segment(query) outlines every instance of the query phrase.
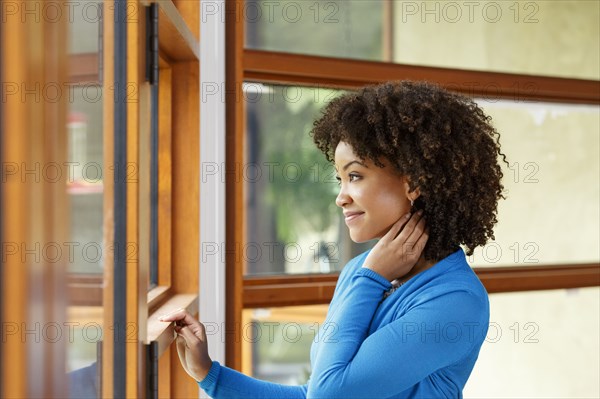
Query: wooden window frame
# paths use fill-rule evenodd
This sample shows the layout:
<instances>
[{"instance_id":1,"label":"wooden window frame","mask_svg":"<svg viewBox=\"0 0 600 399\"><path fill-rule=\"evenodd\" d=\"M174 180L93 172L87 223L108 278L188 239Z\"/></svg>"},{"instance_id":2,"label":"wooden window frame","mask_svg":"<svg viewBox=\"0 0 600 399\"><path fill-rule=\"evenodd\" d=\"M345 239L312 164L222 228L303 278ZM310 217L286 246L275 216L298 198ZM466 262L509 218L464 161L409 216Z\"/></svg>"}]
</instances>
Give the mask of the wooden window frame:
<instances>
[{"instance_id":1,"label":"wooden window frame","mask_svg":"<svg viewBox=\"0 0 600 399\"><path fill-rule=\"evenodd\" d=\"M149 212L149 199L142 196L149 194L149 183L141 173L127 185L127 243L133 243L140 253L127 267L126 304L118 304L127 308L126 319L127 325L137 326L137 340L126 343L126 397L139 397L154 395L172 397L189 397L198 395L198 386L180 366L177 352L171 345L174 341L173 325L157 321L160 315L183 307L193 314L198 312L199 254L199 53L199 6L198 2L163 0L148 2L137 0L128 0L128 6L137 7L139 19L127 24L127 83L136 85L138 95L134 101L127 103L127 146L128 162L138 166L138 171L149 163L146 154L150 89L144 71L146 52L144 6L157 2L159 11L159 89L159 176L158 180L159 200L159 259L158 286L149 291L149 254L148 235L143 226L150 226L143 219ZM103 361L112 360L113 337L110 331L104 336ZM103 368L102 392L108 395L116 391L109 373ZM147 380L154 371L158 373L158 392L147 392ZM112 308L112 288L104 287L104 309ZM104 71L108 79L112 66L105 56ZM105 324L110 323L111 315L106 311ZM106 143L105 148L112 148L111 143ZM106 20L115 20L107 15Z\"/></svg>"},{"instance_id":2,"label":"wooden window frame","mask_svg":"<svg viewBox=\"0 0 600 399\"><path fill-rule=\"evenodd\" d=\"M161 45L164 49L168 90L160 100L173 104L161 122L168 124L165 140L168 144L158 156L168 159L168 167L161 167L163 188L167 193L162 204L165 248L161 257L160 288L148 292L148 263L139 252L115 269L112 256L105 256L104 275L68 274L67 262L52 263L13 256L1 265L0 314L3 320L19 327L61 325L70 317L103 322L100 356L101 389L99 397L151 397L146 386L150 370L159 372L158 392L152 390L152 397L197 397L199 387L181 368L176 350L172 349L173 325L156 321L160 314L179 308L198 313L199 250L199 2L183 0L127 0L118 4L127 8L127 22L120 25L120 32L126 32L127 39L116 43L114 0L105 0L103 17L103 59L96 54L67 54L67 18L51 21L46 18L9 18L0 27L1 75L9 82L21 82L30 86L61 83L105 85L103 100L103 144L105 165L115 165L114 139L126 137L128 143L117 148L134 165L149 161L140 143L147 133L148 89L144 71L145 47L145 23L143 7L158 2L160 10ZM20 175L10 177L1 189L2 239L36 248L36 244L68 242L68 196L66 173L57 181L22 181ZM62 165L67 158L67 103L65 95L57 101L22 101L19 93L1 104L2 161L41 164L52 162ZM66 397L66 340L26 339L18 332L3 338L0 360L1 397ZM110 249L114 243L115 224L121 224L122 241L140 248L144 233L140 213L148 210L144 200L149 184L132 179L121 185L115 184L114 173L108 166L103 174L104 246ZM120 81L135 90L134 96L116 102L112 95L117 71L126 72ZM116 312L127 324L127 340L114 339L114 331L125 326L114 324ZM113 197L118 188L126 193L116 208ZM126 361L116 363L115 348L119 348ZM114 56L117 45L126 50L119 58ZM157 364L151 365L145 355L152 352ZM114 120L126 114L121 125L115 126ZM5 140L8 129L19 133ZM32 361L30 353L39 354L41 361ZM114 301L115 290L121 293L121 301ZM127 277L115 282L117 272ZM122 262L122 253L115 257Z\"/></svg>"},{"instance_id":3,"label":"wooden window frame","mask_svg":"<svg viewBox=\"0 0 600 399\"><path fill-rule=\"evenodd\" d=\"M243 7L243 0L226 0L226 76L228 93L242 93L242 82L248 82L347 89L355 89L365 85L404 79L434 81L444 87L476 97L522 101L537 101L600 105L600 81L590 80L420 66L383 62L346 59L269 51L244 49L244 20L235 13ZM226 254L226 292L230 293L226 306L226 321L228 325L241 325L243 308L317 304L330 302L338 275L316 275L260 277L244 276L243 256L238 256L232 251ZM544 265L528 267L484 267L474 269L490 293L600 286L600 263ZM226 167L230 169L244 162L244 103L236 100L244 97L237 94L226 97L226 124L227 156ZM226 181L227 198L226 209L227 226L226 247L236 249L236 243L245 242L244 184L230 179ZM242 346L233 333L226 335L226 363L237 370L242 370ZM387 42L391 41L389 34L391 20L385 20ZM385 45L389 52L391 44Z\"/></svg>"},{"instance_id":4,"label":"wooden window frame","mask_svg":"<svg viewBox=\"0 0 600 399\"><path fill-rule=\"evenodd\" d=\"M135 327L126 333L137 338L126 342L125 393L127 397L192 397L198 394L198 386L180 366L177 351L171 347L175 336L172 324L157 321L160 315L183 308L195 315L198 311L199 259L199 70L199 5L195 2L164 0L153 1L127 0L127 14L138 17L127 22L127 84L135 85L134 97L127 102L127 162L138 166L135 178L127 181L127 243L133 243L138 252L127 266L126 301L120 304L113 304L114 281L111 263L107 265L105 275L86 279L81 276L71 276L71 295L84 288L96 293L95 302L104 306L104 326L111 326L114 309L121 307L126 309L126 324ZM149 176L139 172L143 166L149 164L148 149L149 135L150 84L146 82L145 69L146 49L144 7L157 2L159 13L159 89L158 208L159 258L158 285L149 290L149 235L144 217L149 216ZM117 366L113 364L114 332L109 329L105 332L102 350L102 362L107 366L102 369L102 396L110 396L116 393L112 372ZM114 78L112 54L114 50L112 25L114 8L109 7L105 14L105 34L103 70L105 82L112 82ZM105 95L104 100L105 120L105 161L111 163L113 158L113 99ZM148 380L154 372L158 373L157 391L148 391ZM111 198L105 198L105 214L112 215ZM113 231L113 220L105 218L105 232ZM106 197L111 197L112 184L108 184ZM104 296L98 301L97 293Z\"/></svg>"}]
</instances>

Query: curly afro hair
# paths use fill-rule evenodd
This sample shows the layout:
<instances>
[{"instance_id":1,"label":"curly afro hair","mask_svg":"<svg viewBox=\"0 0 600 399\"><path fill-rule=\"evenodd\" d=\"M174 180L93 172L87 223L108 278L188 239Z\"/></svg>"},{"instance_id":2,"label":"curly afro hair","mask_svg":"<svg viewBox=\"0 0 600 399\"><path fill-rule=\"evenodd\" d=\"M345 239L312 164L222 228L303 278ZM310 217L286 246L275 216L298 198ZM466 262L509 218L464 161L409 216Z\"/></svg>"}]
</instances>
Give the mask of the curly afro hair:
<instances>
[{"instance_id":1,"label":"curly afro hair","mask_svg":"<svg viewBox=\"0 0 600 399\"><path fill-rule=\"evenodd\" d=\"M356 92L347 93L329 103L320 119L315 121L311 134L317 146L332 163L337 145L342 141L350 145L359 159L371 161L382 168L386 159L401 175L408 177L411 191L419 187L420 195L414 204L413 211L422 209L429 228L429 239L424 251L424 257L429 260L440 260L459 249L459 245L464 245L467 255L471 255L477 246L483 246L490 239L494 239L493 228L497 221L497 206L499 199L503 198L502 171L498 161L500 155L505 163L507 157L500 151L499 134L491 124L491 120L474 101L462 95L450 92L430 83L422 82L401 81L366 87Z\"/></svg>"}]
</instances>

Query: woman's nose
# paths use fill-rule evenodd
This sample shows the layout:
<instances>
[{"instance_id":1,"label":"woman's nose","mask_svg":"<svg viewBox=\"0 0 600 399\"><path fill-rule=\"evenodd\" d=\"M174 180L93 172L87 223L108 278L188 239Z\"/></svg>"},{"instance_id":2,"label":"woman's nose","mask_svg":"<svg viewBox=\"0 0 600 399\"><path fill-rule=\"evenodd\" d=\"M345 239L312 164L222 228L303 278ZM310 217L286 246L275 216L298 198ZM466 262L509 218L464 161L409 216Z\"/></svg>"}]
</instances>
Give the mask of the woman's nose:
<instances>
[{"instance_id":1,"label":"woman's nose","mask_svg":"<svg viewBox=\"0 0 600 399\"><path fill-rule=\"evenodd\" d=\"M335 202L337 206L342 208L346 205L351 202L351 198L350 197L346 192L342 186L336 198Z\"/></svg>"}]
</instances>

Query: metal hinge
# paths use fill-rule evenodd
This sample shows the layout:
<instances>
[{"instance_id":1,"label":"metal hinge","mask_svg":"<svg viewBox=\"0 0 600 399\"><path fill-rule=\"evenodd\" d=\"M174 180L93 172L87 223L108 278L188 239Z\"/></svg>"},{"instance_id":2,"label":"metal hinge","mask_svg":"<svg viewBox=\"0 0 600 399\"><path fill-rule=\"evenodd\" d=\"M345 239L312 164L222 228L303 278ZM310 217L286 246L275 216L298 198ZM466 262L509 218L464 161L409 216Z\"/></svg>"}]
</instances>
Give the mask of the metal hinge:
<instances>
[{"instance_id":1,"label":"metal hinge","mask_svg":"<svg viewBox=\"0 0 600 399\"><path fill-rule=\"evenodd\" d=\"M146 8L146 80L152 85L158 84L159 66L159 59L158 55L159 51L158 32L159 28L158 21L159 12L157 3L153 3Z\"/></svg>"}]
</instances>

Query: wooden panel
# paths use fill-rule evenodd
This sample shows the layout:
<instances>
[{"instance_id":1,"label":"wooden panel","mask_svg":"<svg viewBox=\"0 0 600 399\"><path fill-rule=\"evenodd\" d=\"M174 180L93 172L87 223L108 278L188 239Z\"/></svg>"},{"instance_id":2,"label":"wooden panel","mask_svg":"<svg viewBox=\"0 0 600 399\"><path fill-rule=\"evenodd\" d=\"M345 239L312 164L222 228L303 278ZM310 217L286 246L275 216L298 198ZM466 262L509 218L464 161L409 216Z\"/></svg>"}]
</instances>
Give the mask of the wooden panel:
<instances>
[{"instance_id":1,"label":"wooden panel","mask_svg":"<svg viewBox=\"0 0 600 399\"><path fill-rule=\"evenodd\" d=\"M199 184L200 177L199 150L199 70L197 62L173 63L173 95L172 111L173 115L172 160L172 230L172 265L172 285L176 293L196 293L198 289L199 273Z\"/></svg>"},{"instance_id":2,"label":"wooden panel","mask_svg":"<svg viewBox=\"0 0 600 399\"><path fill-rule=\"evenodd\" d=\"M247 375L254 375L253 360L253 344L252 340L245 339L241 339L241 366L240 371ZM252 322L252 315L251 311L247 310L242 312L242 316L241 331L244 331L246 327Z\"/></svg>"},{"instance_id":3,"label":"wooden panel","mask_svg":"<svg viewBox=\"0 0 600 399\"><path fill-rule=\"evenodd\" d=\"M2 397L27 397L27 380L26 345L21 339L19 326L27 321L28 311L27 307L29 287L28 282L28 271L20 256L7 256L2 263L2 313L5 332L3 336L1 356L3 389ZM28 210L29 205L22 200L31 197L30 186L22 183L20 175L8 176L3 181L2 238L7 243L4 249L8 254L8 243L29 243L27 227L31 222ZM7 165L14 162L17 166L20 162L32 163L27 148L31 139L31 131L28 125L28 112L26 105L20 101L20 93L16 87L17 96L7 96L7 101L0 104L3 108L3 133L2 161ZM3 60L12 60L3 64L3 78L8 82L27 82L26 70L29 62L26 43L28 39L26 33L28 26L15 19L9 19L0 25L2 41L0 49L3 53ZM16 131L20 134L8 138L8 131ZM14 334L8 334L8 326L15 326ZM18 255L18 246L13 249Z\"/></svg>"},{"instance_id":4,"label":"wooden panel","mask_svg":"<svg viewBox=\"0 0 600 399\"><path fill-rule=\"evenodd\" d=\"M489 293L542 290L559 289L600 286L600 265L597 263L593 264L582 264L547 266L515 267L497 267L491 268L483 267L475 269L479 277Z\"/></svg>"},{"instance_id":5,"label":"wooden panel","mask_svg":"<svg viewBox=\"0 0 600 399\"><path fill-rule=\"evenodd\" d=\"M332 282L336 282L339 276L338 272L333 274L292 275L281 275L258 277L260 276L246 277L244 280L244 286L246 287L285 284L307 284L311 283L318 284L327 284Z\"/></svg>"},{"instance_id":6,"label":"wooden panel","mask_svg":"<svg viewBox=\"0 0 600 399\"><path fill-rule=\"evenodd\" d=\"M103 46L104 50L103 67L103 153L104 165L113 165L104 169L103 189L103 240L107 249L112 249L106 253L114 255L114 181L115 177L114 146L114 22L114 5L107 2L103 10L104 15L103 22ZM102 360L100 397L109 397L113 395L113 373L114 329L107 326L114 326L114 256L105 256L103 260L104 277L103 304L104 308L103 327Z\"/></svg>"},{"instance_id":7,"label":"wooden panel","mask_svg":"<svg viewBox=\"0 0 600 399\"><path fill-rule=\"evenodd\" d=\"M158 284L161 286L171 286L172 218L172 128L171 108L172 104L172 71L170 67L166 67L159 70L159 127L158 132L159 136L158 157L158 239L159 246L158 253Z\"/></svg>"},{"instance_id":8,"label":"wooden panel","mask_svg":"<svg viewBox=\"0 0 600 399\"><path fill-rule=\"evenodd\" d=\"M174 5L180 13L188 28L197 42L199 39L200 25L199 21L200 15L200 1L178 0L173 0Z\"/></svg>"},{"instance_id":9,"label":"wooden panel","mask_svg":"<svg viewBox=\"0 0 600 399\"><path fill-rule=\"evenodd\" d=\"M128 397L141 397L145 391L145 363L141 360L144 352L142 346L145 341L147 329L147 298L149 271L149 224L145 227L149 214L149 176L145 173L149 167L149 159L144 156L149 152L150 138L149 130L150 110L150 92L149 83L145 82L146 30L143 5L137 0L128 0L128 13L139 17L128 21L127 28L127 84L133 89L127 99L127 155L128 167L133 166L133 173L127 176L127 246L133 249L133 255L127 258L127 315L126 336L127 380L126 391Z\"/></svg>"},{"instance_id":10,"label":"wooden panel","mask_svg":"<svg viewBox=\"0 0 600 399\"><path fill-rule=\"evenodd\" d=\"M69 83L99 83L99 58L98 53L80 53L78 54L71 54L68 56L69 64Z\"/></svg>"},{"instance_id":11,"label":"wooden panel","mask_svg":"<svg viewBox=\"0 0 600 399\"><path fill-rule=\"evenodd\" d=\"M103 276L99 274L69 274L67 278L69 306L102 306L103 292Z\"/></svg>"},{"instance_id":12,"label":"wooden panel","mask_svg":"<svg viewBox=\"0 0 600 399\"><path fill-rule=\"evenodd\" d=\"M243 7L243 2L236 0L226 0L226 89L228 93L242 93L243 67L244 25L237 18L237 11ZM235 165L242 165L244 161L244 107L238 96L229 94L226 98L226 170L235 170ZM245 242L244 191L243 182L237 182L233 179L226 179L226 248L235 248L237 243ZM230 250L226 255L226 292L229 293L226 303L226 325L231 326L241 325L241 315L243 307L243 294L237 294L242 292L244 267L242 259ZM240 371L242 366L241 360L242 354L241 342L236 342L235 334L226 334L226 365Z\"/></svg>"},{"instance_id":13,"label":"wooden panel","mask_svg":"<svg viewBox=\"0 0 600 399\"><path fill-rule=\"evenodd\" d=\"M600 286L600 264L595 264L555 265L520 267L482 267L474 269L489 293L558 289L583 287ZM244 301L244 308L269 307L287 306L311 304L326 304L331 301L338 276L334 275L314 276L301 276L253 278L245 278L244 283L243 295Z\"/></svg>"},{"instance_id":14,"label":"wooden panel","mask_svg":"<svg viewBox=\"0 0 600 399\"><path fill-rule=\"evenodd\" d=\"M244 50L244 79L252 81L342 88L351 89L392 80L426 80L436 82L445 87L472 96L487 98L499 98L517 101L552 101L566 103L600 104L600 82L588 80L532 76L528 75L473 71L444 68L416 66L381 62L343 59L253 50Z\"/></svg>"},{"instance_id":15,"label":"wooden panel","mask_svg":"<svg viewBox=\"0 0 600 399\"><path fill-rule=\"evenodd\" d=\"M190 293L197 294L199 285L199 183L200 179L199 148L199 62L179 62L172 64L172 210L172 288L175 293ZM171 350L171 397L198 397L198 386L185 372L180 365L176 350Z\"/></svg>"},{"instance_id":16,"label":"wooden panel","mask_svg":"<svg viewBox=\"0 0 600 399\"><path fill-rule=\"evenodd\" d=\"M171 61L193 61L199 59L199 43L197 38L186 24L183 18L171 0L157 0L160 7L159 16L159 46L161 49Z\"/></svg>"}]
</instances>

